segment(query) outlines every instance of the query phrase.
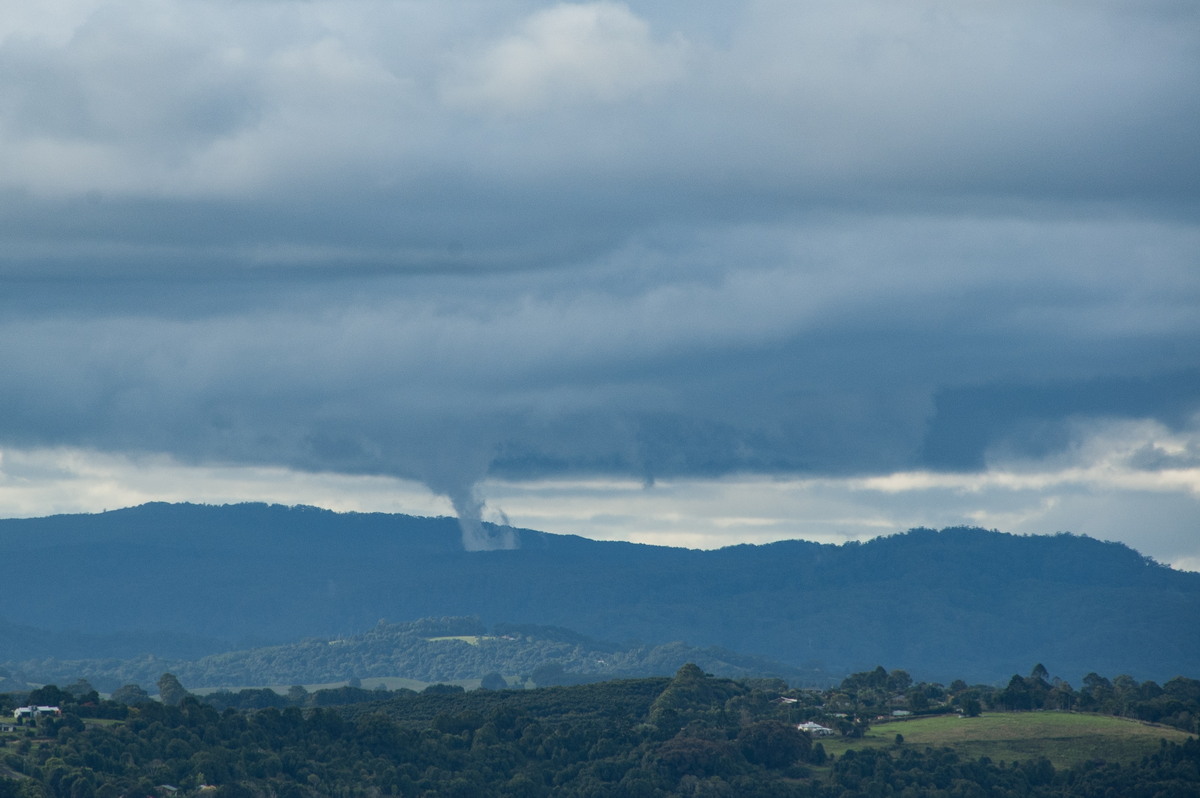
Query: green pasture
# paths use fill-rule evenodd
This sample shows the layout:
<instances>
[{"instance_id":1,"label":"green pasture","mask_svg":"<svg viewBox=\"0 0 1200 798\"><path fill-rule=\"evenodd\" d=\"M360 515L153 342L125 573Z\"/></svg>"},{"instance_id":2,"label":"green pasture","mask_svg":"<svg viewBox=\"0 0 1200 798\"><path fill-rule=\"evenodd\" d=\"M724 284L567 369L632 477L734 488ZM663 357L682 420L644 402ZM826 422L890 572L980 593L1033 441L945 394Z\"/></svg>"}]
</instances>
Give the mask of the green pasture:
<instances>
[{"instance_id":1,"label":"green pasture","mask_svg":"<svg viewBox=\"0 0 1200 798\"><path fill-rule=\"evenodd\" d=\"M452 640L465 642L471 645L478 646L484 640L495 640L495 636L438 636L434 637L424 638L429 642L447 641Z\"/></svg>"},{"instance_id":2,"label":"green pasture","mask_svg":"<svg viewBox=\"0 0 1200 798\"><path fill-rule=\"evenodd\" d=\"M1120 762L1136 760L1158 748L1161 740L1181 742L1191 736L1179 730L1116 717L1064 712L1041 712L987 713L975 718L952 716L926 717L884 722L874 725L862 739L825 738L820 741L828 753L839 755L850 749L894 746L897 733L903 735L905 747L950 747L965 758L973 759L986 756L997 762L1047 758L1056 768L1070 766L1092 759Z\"/></svg>"}]
</instances>

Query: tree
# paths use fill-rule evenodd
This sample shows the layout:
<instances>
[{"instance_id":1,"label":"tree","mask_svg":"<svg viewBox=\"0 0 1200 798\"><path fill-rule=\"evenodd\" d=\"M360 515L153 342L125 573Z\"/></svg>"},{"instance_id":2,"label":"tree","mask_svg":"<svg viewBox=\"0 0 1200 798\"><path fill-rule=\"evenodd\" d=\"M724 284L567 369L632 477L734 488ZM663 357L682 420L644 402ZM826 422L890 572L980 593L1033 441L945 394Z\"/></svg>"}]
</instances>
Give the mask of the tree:
<instances>
[{"instance_id":1,"label":"tree","mask_svg":"<svg viewBox=\"0 0 1200 798\"><path fill-rule=\"evenodd\" d=\"M915 711L926 710L929 706L929 698L925 690L920 687L914 687L909 689L906 696L910 708Z\"/></svg>"},{"instance_id":2,"label":"tree","mask_svg":"<svg viewBox=\"0 0 1200 798\"><path fill-rule=\"evenodd\" d=\"M149 694L137 684L127 684L114 691L111 695L111 700L115 702L131 706L148 702L152 700Z\"/></svg>"},{"instance_id":3,"label":"tree","mask_svg":"<svg viewBox=\"0 0 1200 798\"><path fill-rule=\"evenodd\" d=\"M157 682L160 698L165 705L178 706L188 694L186 690L175 676L171 673L167 672L162 675Z\"/></svg>"},{"instance_id":4,"label":"tree","mask_svg":"<svg viewBox=\"0 0 1200 798\"><path fill-rule=\"evenodd\" d=\"M80 678L70 685L66 686L63 690L73 696L76 701L82 703L86 701L98 701L99 696L92 684L86 679Z\"/></svg>"},{"instance_id":5,"label":"tree","mask_svg":"<svg viewBox=\"0 0 1200 798\"><path fill-rule=\"evenodd\" d=\"M713 740L684 736L678 736L660 745L655 753L656 764L669 776L677 778L687 775L705 777L730 773L736 770L738 757L736 751L729 742L722 740Z\"/></svg>"},{"instance_id":6,"label":"tree","mask_svg":"<svg viewBox=\"0 0 1200 798\"><path fill-rule=\"evenodd\" d=\"M1106 678L1099 675L1094 672L1090 672L1083 678L1083 688L1086 692L1093 693L1100 693L1109 691L1112 687L1111 682Z\"/></svg>"},{"instance_id":7,"label":"tree","mask_svg":"<svg viewBox=\"0 0 1200 798\"><path fill-rule=\"evenodd\" d=\"M73 702L73 697L53 684L50 684L34 690L29 695L28 702L32 705L41 705L60 706L65 703Z\"/></svg>"},{"instance_id":8,"label":"tree","mask_svg":"<svg viewBox=\"0 0 1200 798\"><path fill-rule=\"evenodd\" d=\"M1099 675L1094 672L1090 672L1084 677L1079 702L1081 709L1094 711L1103 709L1105 704L1111 699L1113 689L1111 682L1106 678Z\"/></svg>"},{"instance_id":9,"label":"tree","mask_svg":"<svg viewBox=\"0 0 1200 798\"><path fill-rule=\"evenodd\" d=\"M1073 708L1076 700L1076 695L1070 684L1060 679L1055 678L1053 685L1047 696L1047 706L1052 708L1066 710Z\"/></svg>"},{"instance_id":10,"label":"tree","mask_svg":"<svg viewBox=\"0 0 1200 798\"><path fill-rule=\"evenodd\" d=\"M1012 710L1029 710L1034 708L1034 700L1028 684L1025 679L1018 675L1014 675L1006 688L996 694L996 701L1000 706Z\"/></svg>"},{"instance_id":11,"label":"tree","mask_svg":"<svg viewBox=\"0 0 1200 798\"><path fill-rule=\"evenodd\" d=\"M888 690L898 693L906 691L913 683L911 676L904 670L898 669L892 671L888 674L886 686Z\"/></svg>"},{"instance_id":12,"label":"tree","mask_svg":"<svg viewBox=\"0 0 1200 798\"><path fill-rule=\"evenodd\" d=\"M747 761L764 767L777 769L786 767L809 755L812 745L811 738L792 725L772 720L754 722L740 731L737 737L737 744Z\"/></svg>"},{"instance_id":13,"label":"tree","mask_svg":"<svg viewBox=\"0 0 1200 798\"><path fill-rule=\"evenodd\" d=\"M440 694L447 695L460 694L465 692L465 688L460 685L456 685L441 683L427 685L421 693L431 695Z\"/></svg>"},{"instance_id":14,"label":"tree","mask_svg":"<svg viewBox=\"0 0 1200 798\"><path fill-rule=\"evenodd\" d=\"M481 688L491 690L500 690L507 689L508 685L506 681L500 673L493 672L485 675L481 681Z\"/></svg>"}]
</instances>

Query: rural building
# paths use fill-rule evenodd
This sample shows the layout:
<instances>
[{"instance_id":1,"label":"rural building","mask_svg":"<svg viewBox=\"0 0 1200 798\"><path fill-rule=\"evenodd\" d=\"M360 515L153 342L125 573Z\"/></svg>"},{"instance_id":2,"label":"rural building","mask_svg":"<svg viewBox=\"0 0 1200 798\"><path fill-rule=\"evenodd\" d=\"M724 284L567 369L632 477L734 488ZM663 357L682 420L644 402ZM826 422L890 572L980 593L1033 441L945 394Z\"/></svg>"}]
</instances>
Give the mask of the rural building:
<instances>
[{"instance_id":1,"label":"rural building","mask_svg":"<svg viewBox=\"0 0 1200 798\"><path fill-rule=\"evenodd\" d=\"M799 730L807 733L814 737L823 737L834 735L834 730L811 721L796 726Z\"/></svg>"},{"instance_id":2,"label":"rural building","mask_svg":"<svg viewBox=\"0 0 1200 798\"><path fill-rule=\"evenodd\" d=\"M41 715L61 715L61 711L59 707L55 706L31 706L19 707L13 710L13 718L19 718L28 717L35 718Z\"/></svg>"}]
</instances>

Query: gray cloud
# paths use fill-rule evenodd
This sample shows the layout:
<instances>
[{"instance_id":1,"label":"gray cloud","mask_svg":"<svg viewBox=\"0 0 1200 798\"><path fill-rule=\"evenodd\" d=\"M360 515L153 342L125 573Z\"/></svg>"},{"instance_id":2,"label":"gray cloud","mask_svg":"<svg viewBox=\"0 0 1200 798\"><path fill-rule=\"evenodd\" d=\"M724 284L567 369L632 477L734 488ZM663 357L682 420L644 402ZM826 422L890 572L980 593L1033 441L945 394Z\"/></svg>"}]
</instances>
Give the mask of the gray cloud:
<instances>
[{"instance_id":1,"label":"gray cloud","mask_svg":"<svg viewBox=\"0 0 1200 798\"><path fill-rule=\"evenodd\" d=\"M736 472L846 474L926 467L978 470L997 449L1050 456L1080 417L1153 418L1180 429L1200 410L1198 155L1193 123L1200 111L1199 14L1187 3L936 6L755 3L713 14L620 4L229 3L171 6L79 2L58 25L15 19L0 31L0 194L0 445L74 445L119 452L167 452L185 461L258 464L418 479L452 499L470 531L482 505L475 486L484 475L623 474L643 479Z\"/></svg>"}]
</instances>

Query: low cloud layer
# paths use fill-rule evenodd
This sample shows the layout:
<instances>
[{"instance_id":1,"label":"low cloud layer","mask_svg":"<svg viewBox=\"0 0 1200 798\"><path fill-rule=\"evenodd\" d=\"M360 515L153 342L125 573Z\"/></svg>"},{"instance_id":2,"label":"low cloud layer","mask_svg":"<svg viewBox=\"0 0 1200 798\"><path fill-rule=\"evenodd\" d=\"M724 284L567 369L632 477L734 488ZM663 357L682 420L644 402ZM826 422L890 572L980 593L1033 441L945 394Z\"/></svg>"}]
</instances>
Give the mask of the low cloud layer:
<instances>
[{"instance_id":1,"label":"low cloud layer","mask_svg":"<svg viewBox=\"0 0 1200 798\"><path fill-rule=\"evenodd\" d=\"M1161 443L1194 434L1200 409L1200 162L1193 121L1200 116L1200 15L1190 3L921 5L752 2L718 12L620 3L148 3L69 1L0 20L0 374L0 449L28 452L66 449L205 467L256 468L419 481L453 504L471 547L509 544L473 536L491 490L543 480L867 479L896 474L993 474L1002 460L1052 472L1072 457L1102 462L1089 429L1150 428L1137 468L1165 486L1194 449ZM1083 518L1119 490L1069 504ZM1174 486L1181 513L1195 515L1195 491Z\"/></svg>"}]
</instances>

